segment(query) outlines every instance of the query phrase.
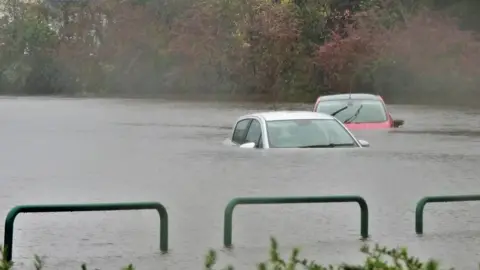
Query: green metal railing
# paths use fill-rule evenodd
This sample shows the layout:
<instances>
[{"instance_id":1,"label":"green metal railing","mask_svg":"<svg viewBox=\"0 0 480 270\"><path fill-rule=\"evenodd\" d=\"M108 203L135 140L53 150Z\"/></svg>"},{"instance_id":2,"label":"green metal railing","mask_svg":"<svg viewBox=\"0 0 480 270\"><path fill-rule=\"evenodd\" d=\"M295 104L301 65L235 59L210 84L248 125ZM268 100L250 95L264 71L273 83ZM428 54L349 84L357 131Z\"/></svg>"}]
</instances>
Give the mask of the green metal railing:
<instances>
[{"instance_id":1,"label":"green metal railing","mask_svg":"<svg viewBox=\"0 0 480 270\"><path fill-rule=\"evenodd\" d=\"M359 196L334 196L312 197L244 197L232 199L225 208L224 219L224 247L232 247L232 228L233 210L237 205L246 204L285 204L308 203L332 203L355 202L359 204L361 212L361 222L360 226L361 236L364 239L368 238L368 206L365 200Z\"/></svg>"},{"instance_id":2,"label":"green metal railing","mask_svg":"<svg viewBox=\"0 0 480 270\"><path fill-rule=\"evenodd\" d=\"M475 201L480 201L480 195L456 195L452 196L434 196L424 197L420 200L418 202L416 206L415 217L415 229L416 233L420 235L423 234L423 216L425 205L428 203L451 202Z\"/></svg>"},{"instance_id":3,"label":"green metal railing","mask_svg":"<svg viewBox=\"0 0 480 270\"><path fill-rule=\"evenodd\" d=\"M168 251L168 214L165 207L161 204L157 202L132 202L130 203L113 203L91 204L69 204L47 205L22 205L14 207L9 212L5 220L4 246L6 249L6 260L11 261L12 257L13 243L14 221L18 214L23 213L34 213L57 212L74 212L97 211L110 211L133 210L141 210L152 209L157 210L160 217L160 249L163 253Z\"/></svg>"}]
</instances>

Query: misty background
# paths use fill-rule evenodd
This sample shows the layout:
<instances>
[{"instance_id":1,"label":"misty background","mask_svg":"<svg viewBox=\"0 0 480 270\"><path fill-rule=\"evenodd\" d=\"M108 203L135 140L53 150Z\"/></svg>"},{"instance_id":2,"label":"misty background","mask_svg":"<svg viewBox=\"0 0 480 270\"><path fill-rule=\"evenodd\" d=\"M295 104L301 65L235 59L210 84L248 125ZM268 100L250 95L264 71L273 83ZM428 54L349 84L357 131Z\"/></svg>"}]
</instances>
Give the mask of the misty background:
<instances>
[{"instance_id":1,"label":"misty background","mask_svg":"<svg viewBox=\"0 0 480 270\"><path fill-rule=\"evenodd\" d=\"M479 96L480 64L480 19L477 15L480 5L479 0L274 0L76 0L2 0L0 7L0 95L46 95L160 97L277 101L311 101L320 94L343 92L365 92L382 94L389 103L430 103L476 105L475 101Z\"/></svg>"}]
</instances>

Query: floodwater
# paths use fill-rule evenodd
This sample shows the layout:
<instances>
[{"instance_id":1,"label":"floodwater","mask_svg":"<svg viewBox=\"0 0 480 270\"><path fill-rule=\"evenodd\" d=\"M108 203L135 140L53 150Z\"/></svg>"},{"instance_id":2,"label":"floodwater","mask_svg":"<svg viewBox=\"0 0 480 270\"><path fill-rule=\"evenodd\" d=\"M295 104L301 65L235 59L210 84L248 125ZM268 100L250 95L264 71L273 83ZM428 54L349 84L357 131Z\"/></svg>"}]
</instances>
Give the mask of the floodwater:
<instances>
[{"instance_id":1,"label":"floodwater","mask_svg":"<svg viewBox=\"0 0 480 270\"><path fill-rule=\"evenodd\" d=\"M48 269L76 269L85 261L91 268L118 269L132 262L139 269L200 269L208 248L218 249L221 266L232 263L239 269L254 269L255 264L267 258L270 236L276 236L285 255L292 247L301 246L303 256L327 263L360 262L365 258L358 250L363 243L359 239L359 208L355 203L339 204L256 205L239 206L234 213L233 239L234 249L230 251L223 250L223 212L228 200L238 196L313 196L353 194L363 196L368 202L370 213L370 242L391 246L407 246L413 254L425 259L430 257L439 258L446 267L454 266L458 269L475 269L480 259L480 202L467 202L428 204L425 211L425 235L421 238L414 234L414 206L421 197L431 195L476 194L480 188L480 111L413 106L390 106L394 118L404 119L407 125L395 131L379 131L357 132L358 137L370 141L371 147L364 149L329 149L267 150L240 149L222 145L236 118L245 113L266 109L257 104L199 103L132 100L28 98L1 98L0 103L0 182L0 210L4 217L12 206L21 204L159 201L165 205L169 213L170 237L170 253L162 255L159 251L158 215L152 210L141 211L37 214L20 214L16 220L13 257L18 269L33 269L31 261L34 254L44 256ZM294 110L302 105L288 105Z\"/></svg>"}]
</instances>

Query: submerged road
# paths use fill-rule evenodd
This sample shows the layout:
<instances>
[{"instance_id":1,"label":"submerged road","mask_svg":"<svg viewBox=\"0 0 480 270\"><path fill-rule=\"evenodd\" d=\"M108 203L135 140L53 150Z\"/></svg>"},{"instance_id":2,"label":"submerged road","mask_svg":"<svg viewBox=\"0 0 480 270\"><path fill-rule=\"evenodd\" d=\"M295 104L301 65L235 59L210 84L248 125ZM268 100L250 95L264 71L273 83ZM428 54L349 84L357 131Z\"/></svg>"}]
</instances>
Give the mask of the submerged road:
<instances>
[{"instance_id":1,"label":"submerged road","mask_svg":"<svg viewBox=\"0 0 480 270\"><path fill-rule=\"evenodd\" d=\"M303 256L325 263L360 262L365 258L358 250L362 243L359 239L359 210L356 204L315 204L252 206L240 206L235 210L233 224L233 251L222 251L223 212L228 200L238 196L293 196L351 194L363 196L369 204L371 243L393 246L406 245L415 256L440 258L445 267L453 266L457 269L475 269L480 261L480 202L467 202L427 205L425 213L425 236L417 237L414 231L414 205L421 197L431 195L480 193L480 111L435 107L405 106L390 106L394 118L404 119L407 125L394 131L355 132L357 136L370 142L371 147L366 149L300 149L259 151L233 148L222 145L236 118L245 113L266 109L257 104L202 103L131 100L28 98L0 98L0 184L0 214L4 218L10 208L18 204L144 201L160 201L166 206L170 216L170 253L162 256L158 249L158 216L154 211L36 214L21 214L16 220L13 258L19 270L31 266L34 253L45 257L48 269L77 269L85 261L91 268L114 269L132 263L140 269L200 269L208 247L220 250L220 264L232 263L239 269L254 269L255 264L267 258L270 235L277 236L283 253L299 245ZM309 105L289 105L291 109L309 108Z\"/></svg>"}]
</instances>

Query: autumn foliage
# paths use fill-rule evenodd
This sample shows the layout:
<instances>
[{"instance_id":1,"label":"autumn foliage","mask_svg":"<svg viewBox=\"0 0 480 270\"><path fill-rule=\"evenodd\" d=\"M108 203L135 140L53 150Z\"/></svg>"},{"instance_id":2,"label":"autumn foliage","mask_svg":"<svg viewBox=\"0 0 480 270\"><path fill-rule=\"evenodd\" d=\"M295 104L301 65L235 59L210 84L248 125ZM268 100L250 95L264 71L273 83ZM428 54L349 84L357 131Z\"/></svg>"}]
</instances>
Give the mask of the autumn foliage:
<instances>
[{"instance_id":1,"label":"autumn foliage","mask_svg":"<svg viewBox=\"0 0 480 270\"><path fill-rule=\"evenodd\" d=\"M152 1L148 0L48 1L21 3L11 0L4 0L3 18L0 22L0 89L3 93L36 94L76 93L110 95L183 95L274 100L310 100L325 92L366 92L379 93L394 99L426 99L432 96L454 98L475 97L480 79L480 44L474 32L460 29L458 21L442 10L437 10L414 0L415 6L400 3L408 1L374 0L342 1L351 4L343 5L331 1L269 0L176 0Z\"/></svg>"},{"instance_id":2,"label":"autumn foliage","mask_svg":"<svg viewBox=\"0 0 480 270\"><path fill-rule=\"evenodd\" d=\"M290 4L283 5L261 0L230 1L226 0L206 0L198 3L186 12L183 17L174 24L174 35L169 46L173 52L187 57L187 66L196 67L188 72L198 73L198 69L214 68L218 80L213 82L213 88L219 81L234 86L225 90L231 94L237 94L237 90L244 94L277 95L282 88L282 74L288 72L297 53L298 41L300 34L298 29L299 21L295 16Z\"/></svg>"},{"instance_id":3,"label":"autumn foliage","mask_svg":"<svg viewBox=\"0 0 480 270\"><path fill-rule=\"evenodd\" d=\"M397 97L404 96L424 98L464 98L464 93L472 96L480 94L477 89L480 81L480 67L477 63L480 59L480 43L473 32L460 30L457 21L441 12L422 8L411 14L405 14L394 24L387 24L395 14L395 10L384 0L383 5L352 15L348 26L343 29L347 34L343 37L337 32L333 31L330 40L318 46L314 58L326 73L327 82L330 87L342 91L357 91L357 89L373 89L375 92Z\"/></svg>"}]
</instances>

